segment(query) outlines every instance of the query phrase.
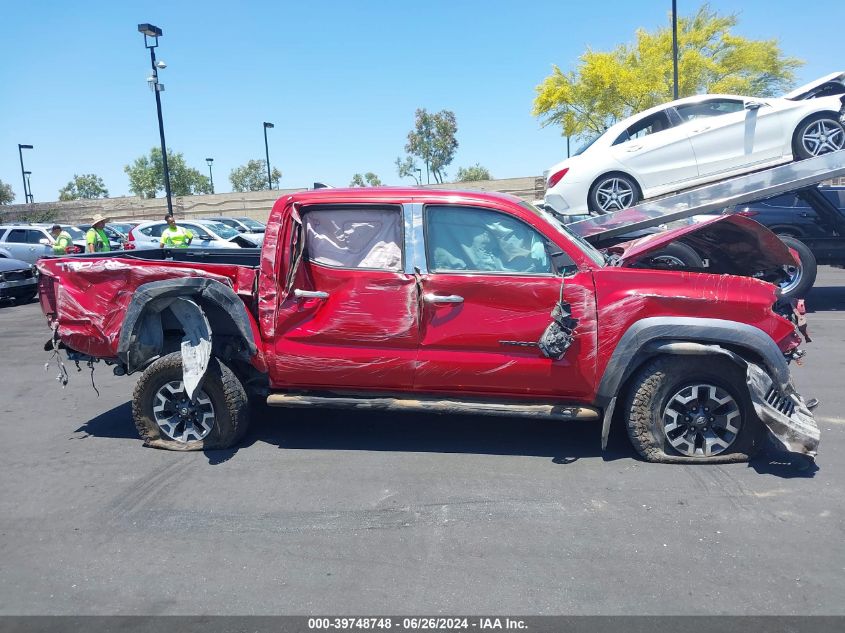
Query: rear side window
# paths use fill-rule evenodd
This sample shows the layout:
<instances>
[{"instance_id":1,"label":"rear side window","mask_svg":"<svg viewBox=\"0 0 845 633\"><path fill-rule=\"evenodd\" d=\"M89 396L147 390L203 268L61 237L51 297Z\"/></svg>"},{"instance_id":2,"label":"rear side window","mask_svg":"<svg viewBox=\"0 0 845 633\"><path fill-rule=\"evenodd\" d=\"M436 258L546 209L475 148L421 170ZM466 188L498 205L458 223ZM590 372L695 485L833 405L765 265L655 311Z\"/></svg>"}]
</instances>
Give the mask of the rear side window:
<instances>
[{"instance_id":1,"label":"rear side window","mask_svg":"<svg viewBox=\"0 0 845 633\"><path fill-rule=\"evenodd\" d=\"M308 261L326 266L351 269L365 269L401 272L403 264L403 247L402 215L399 208L354 207L350 208L307 209L303 215L303 226L305 230L305 255Z\"/></svg>"},{"instance_id":2,"label":"rear side window","mask_svg":"<svg viewBox=\"0 0 845 633\"><path fill-rule=\"evenodd\" d=\"M553 274L551 263L546 251L547 239L527 224L506 214L490 210L468 207L428 206L425 214L427 259L431 270L435 272L479 272L513 274Z\"/></svg>"},{"instance_id":3,"label":"rear side window","mask_svg":"<svg viewBox=\"0 0 845 633\"><path fill-rule=\"evenodd\" d=\"M661 111L645 118L639 121L628 128L614 141L613 145L624 143L632 139L640 138L666 130L672 127L666 111Z\"/></svg>"},{"instance_id":4,"label":"rear side window","mask_svg":"<svg viewBox=\"0 0 845 633\"><path fill-rule=\"evenodd\" d=\"M6 241L12 243L27 243L27 229L12 229L7 237Z\"/></svg>"},{"instance_id":5,"label":"rear side window","mask_svg":"<svg viewBox=\"0 0 845 633\"><path fill-rule=\"evenodd\" d=\"M149 237L161 237L162 231L165 225L161 224L150 226L138 230L143 234Z\"/></svg>"}]
</instances>

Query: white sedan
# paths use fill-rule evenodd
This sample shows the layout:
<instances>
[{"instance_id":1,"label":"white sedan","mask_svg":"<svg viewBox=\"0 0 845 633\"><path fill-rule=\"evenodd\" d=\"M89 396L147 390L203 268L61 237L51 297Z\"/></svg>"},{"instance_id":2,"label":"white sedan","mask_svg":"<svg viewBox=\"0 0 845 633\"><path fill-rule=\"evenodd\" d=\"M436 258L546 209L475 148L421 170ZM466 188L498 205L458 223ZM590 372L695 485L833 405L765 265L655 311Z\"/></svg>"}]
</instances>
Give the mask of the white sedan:
<instances>
[{"instance_id":1,"label":"white sedan","mask_svg":"<svg viewBox=\"0 0 845 633\"><path fill-rule=\"evenodd\" d=\"M632 206L641 200L752 171L845 148L845 128L841 119L845 103L845 71L829 75L799 88L779 98L760 98L711 94L688 97L655 107L619 122L584 146L570 158L548 170L545 204L561 215L611 212Z\"/></svg>"}]
</instances>

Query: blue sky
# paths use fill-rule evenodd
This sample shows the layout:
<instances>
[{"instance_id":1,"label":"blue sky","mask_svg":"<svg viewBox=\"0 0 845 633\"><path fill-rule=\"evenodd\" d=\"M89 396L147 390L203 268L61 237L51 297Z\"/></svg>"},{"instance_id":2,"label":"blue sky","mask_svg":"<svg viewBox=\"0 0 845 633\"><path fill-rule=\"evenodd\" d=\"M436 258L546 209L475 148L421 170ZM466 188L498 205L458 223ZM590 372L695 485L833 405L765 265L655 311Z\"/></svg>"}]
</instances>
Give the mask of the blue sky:
<instances>
[{"instance_id":1,"label":"blue sky","mask_svg":"<svg viewBox=\"0 0 845 633\"><path fill-rule=\"evenodd\" d=\"M633 39L636 27L651 29L668 23L671 2L606 0L602 2L433 0L418 3L379 1L145 2L34 1L4 4L4 33L0 41L0 179L13 187L20 202L23 197L17 143L35 145L23 155L36 201L57 200L58 190L77 173L96 173L104 179L112 197L130 194L123 166L159 143L154 98L147 85L149 58L136 24L148 21L164 29L157 55L169 65L161 74L167 147L184 153L189 164L208 173L204 158L213 156L216 191L230 191L229 170L264 154L262 120L276 123L269 133L271 163L283 171L282 187L306 187L317 181L346 186L355 172L375 171L386 184L401 184L392 162L400 156L417 107L456 112L460 148L448 172L480 162L496 177L535 176L566 156L565 143L557 128L545 128L530 114L535 88L556 64L567 70L587 47L599 50ZM845 67L845 39L840 34L845 11L840 0L781 1L777 0L711 0L710 5L721 13L739 12L738 34L753 38L778 38L785 52L807 62L799 72L800 83ZM679 0L679 14L692 13L701 3Z\"/></svg>"}]
</instances>

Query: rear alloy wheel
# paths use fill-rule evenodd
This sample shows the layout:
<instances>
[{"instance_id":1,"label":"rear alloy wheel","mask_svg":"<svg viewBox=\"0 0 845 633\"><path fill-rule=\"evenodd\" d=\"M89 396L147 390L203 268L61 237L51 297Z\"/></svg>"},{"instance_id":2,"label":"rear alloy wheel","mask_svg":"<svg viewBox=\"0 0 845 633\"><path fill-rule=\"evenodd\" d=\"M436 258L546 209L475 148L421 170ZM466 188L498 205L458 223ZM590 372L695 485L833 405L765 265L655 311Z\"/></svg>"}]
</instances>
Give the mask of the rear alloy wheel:
<instances>
[{"instance_id":1,"label":"rear alloy wheel","mask_svg":"<svg viewBox=\"0 0 845 633\"><path fill-rule=\"evenodd\" d=\"M212 357L205 376L192 401L187 397L182 378L182 363L181 352L175 352L156 360L144 371L135 388L132 401L133 421L146 445L171 450L203 450L228 448L238 443L245 433L248 423L248 400L242 384L230 369L217 358Z\"/></svg>"},{"instance_id":2,"label":"rear alloy wheel","mask_svg":"<svg viewBox=\"0 0 845 633\"><path fill-rule=\"evenodd\" d=\"M608 174L596 181L591 188L588 197L588 206L591 211L600 214L610 213L634 206L639 200L639 189L635 182L629 177L623 174Z\"/></svg>"},{"instance_id":3,"label":"rear alloy wheel","mask_svg":"<svg viewBox=\"0 0 845 633\"><path fill-rule=\"evenodd\" d=\"M781 295L784 299L805 298L813 286L817 275L817 263L814 255L807 245L796 238L785 235L778 235L784 244L798 254L798 264L783 267L787 278L779 284Z\"/></svg>"},{"instance_id":4,"label":"rear alloy wheel","mask_svg":"<svg viewBox=\"0 0 845 633\"><path fill-rule=\"evenodd\" d=\"M659 269L673 270L682 269L700 269L704 268L704 261L693 248L681 242L672 242L662 247L654 253L649 255L645 262L648 267Z\"/></svg>"},{"instance_id":5,"label":"rear alloy wheel","mask_svg":"<svg viewBox=\"0 0 845 633\"><path fill-rule=\"evenodd\" d=\"M690 357L662 356L648 362L633 377L624 408L629 436L634 447L645 460L655 462L717 462L744 461L758 449L762 442L762 426L754 413L746 388L743 369L728 359L709 356Z\"/></svg>"},{"instance_id":6,"label":"rear alloy wheel","mask_svg":"<svg viewBox=\"0 0 845 633\"><path fill-rule=\"evenodd\" d=\"M804 159L818 156L845 148L845 128L835 114L819 114L801 123L796 130L793 140L793 153L797 159Z\"/></svg>"}]
</instances>

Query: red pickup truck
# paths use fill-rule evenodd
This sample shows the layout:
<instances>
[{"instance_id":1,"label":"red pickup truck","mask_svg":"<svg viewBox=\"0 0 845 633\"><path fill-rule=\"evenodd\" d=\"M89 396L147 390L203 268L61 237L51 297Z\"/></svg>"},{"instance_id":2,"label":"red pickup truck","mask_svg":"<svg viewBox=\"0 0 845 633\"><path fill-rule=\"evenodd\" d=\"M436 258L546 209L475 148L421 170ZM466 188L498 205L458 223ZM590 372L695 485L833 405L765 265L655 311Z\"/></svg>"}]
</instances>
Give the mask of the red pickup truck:
<instances>
[{"instance_id":1,"label":"red pickup truck","mask_svg":"<svg viewBox=\"0 0 845 633\"><path fill-rule=\"evenodd\" d=\"M597 420L605 445L612 420L625 425L635 449L647 460L669 462L738 460L761 448L767 432L788 450L814 456L820 435L809 408L792 385L787 362L802 353L790 309L777 309L776 276L794 259L772 232L741 216L725 216L614 247L610 253L597 251L547 213L507 195L394 188L314 190L282 197L273 206L261 251L144 250L40 260L40 303L54 334L46 349L64 349L72 360L105 360L118 375L142 372L132 399L133 420L147 445L178 450L223 448L237 443L247 428L251 400L274 407L325 407ZM681 237L709 259L708 273L661 267L660 249Z\"/></svg>"}]
</instances>

